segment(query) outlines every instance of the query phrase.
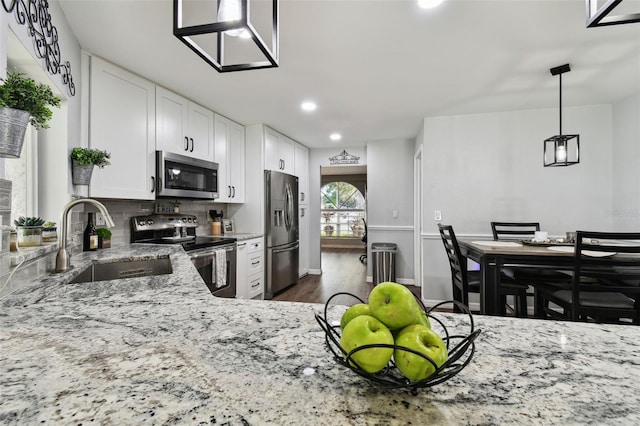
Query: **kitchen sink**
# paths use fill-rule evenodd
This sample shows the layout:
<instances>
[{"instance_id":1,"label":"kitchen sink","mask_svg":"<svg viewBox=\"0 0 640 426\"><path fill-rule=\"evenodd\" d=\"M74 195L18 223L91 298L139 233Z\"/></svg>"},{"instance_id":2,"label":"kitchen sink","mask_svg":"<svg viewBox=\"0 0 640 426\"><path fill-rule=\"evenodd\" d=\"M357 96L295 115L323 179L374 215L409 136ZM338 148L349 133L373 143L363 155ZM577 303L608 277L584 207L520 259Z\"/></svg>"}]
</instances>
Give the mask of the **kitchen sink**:
<instances>
[{"instance_id":1,"label":"kitchen sink","mask_svg":"<svg viewBox=\"0 0 640 426\"><path fill-rule=\"evenodd\" d=\"M88 267L70 282L72 283L79 283L120 279L170 274L173 272L170 257L165 257L156 259L140 260L120 261L108 263L96 263Z\"/></svg>"}]
</instances>

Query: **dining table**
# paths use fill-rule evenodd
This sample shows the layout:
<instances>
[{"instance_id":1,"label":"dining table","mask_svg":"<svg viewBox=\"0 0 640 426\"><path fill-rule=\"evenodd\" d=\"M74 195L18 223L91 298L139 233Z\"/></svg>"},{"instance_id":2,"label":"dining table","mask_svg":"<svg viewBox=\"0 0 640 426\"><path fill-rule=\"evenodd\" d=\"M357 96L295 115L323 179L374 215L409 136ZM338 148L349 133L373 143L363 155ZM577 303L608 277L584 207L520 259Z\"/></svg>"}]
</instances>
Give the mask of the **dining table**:
<instances>
[{"instance_id":1,"label":"dining table","mask_svg":"<svg viewBox=\"0 0 640 426\"><path fill-rule=\"evenodd\" d=\"M488 315L500 315L500 301L499 290L501 269L505 267L534 268L548 268L556 270L565 270L569 271L573 269L574 259L573 245L564 242L560 243L536 243L525 241L507 241L501 240L497 241L485 240L459 240L460 249L463 256L479 264L480 268L480 313Z\"/></svg>"}]
</instances>

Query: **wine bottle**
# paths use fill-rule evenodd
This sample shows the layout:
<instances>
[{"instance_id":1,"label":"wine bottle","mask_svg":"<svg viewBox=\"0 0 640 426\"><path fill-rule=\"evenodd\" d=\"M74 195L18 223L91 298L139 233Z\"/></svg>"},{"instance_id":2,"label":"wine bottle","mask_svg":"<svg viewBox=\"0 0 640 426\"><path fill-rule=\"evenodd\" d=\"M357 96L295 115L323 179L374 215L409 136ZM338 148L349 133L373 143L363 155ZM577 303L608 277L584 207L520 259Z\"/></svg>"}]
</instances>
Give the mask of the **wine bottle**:
<instances>
[{"instance_id":1,"label":"wine bottle","mask_svg":"<svg viewBox=\"0 0 640 426\"><path fill-rule=\"evenodd\" d=\"M83 247L83 251L93 251L97 250L98 244L98 236L95 228L93 219L94 213L88 213L88 222L84 232Z\"/></svg>"}]
</instances>

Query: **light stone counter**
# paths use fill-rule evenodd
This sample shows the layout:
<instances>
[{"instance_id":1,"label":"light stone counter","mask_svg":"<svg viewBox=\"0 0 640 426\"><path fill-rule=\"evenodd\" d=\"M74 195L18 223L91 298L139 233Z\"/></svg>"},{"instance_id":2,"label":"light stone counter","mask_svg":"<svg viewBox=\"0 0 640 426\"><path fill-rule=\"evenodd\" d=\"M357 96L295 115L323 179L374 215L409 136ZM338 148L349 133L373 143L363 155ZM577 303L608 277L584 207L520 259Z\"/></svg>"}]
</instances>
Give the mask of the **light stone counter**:
<instances>
[{"instance_id":1,"label":"light stone counter","mask_svg":"<svg viewBox=\"0 0 640 426\"><path fill-rule=\"evenodd\" d=\"M540 425L559 424L640 424L640 357L638 347L639 328L631 326L604 326L475 316L476 326L483 330L477 341L477 352L470 365L452 380L412 395L406 390L381 390L334 362L324 343L324 336L313 315L323 309L321 305L283 302L216 299L209 292L181 248L170 246L131 247L79 256L73 262L109 261L109 257L171 256L174 268L173 275L95 283L63 284L81 269L28 286L0 301L0 424L227 424L232 425L499 424ZM439 314L449 326L466 325L466 316L451 314Z\"/></svg>"}]
</instances>

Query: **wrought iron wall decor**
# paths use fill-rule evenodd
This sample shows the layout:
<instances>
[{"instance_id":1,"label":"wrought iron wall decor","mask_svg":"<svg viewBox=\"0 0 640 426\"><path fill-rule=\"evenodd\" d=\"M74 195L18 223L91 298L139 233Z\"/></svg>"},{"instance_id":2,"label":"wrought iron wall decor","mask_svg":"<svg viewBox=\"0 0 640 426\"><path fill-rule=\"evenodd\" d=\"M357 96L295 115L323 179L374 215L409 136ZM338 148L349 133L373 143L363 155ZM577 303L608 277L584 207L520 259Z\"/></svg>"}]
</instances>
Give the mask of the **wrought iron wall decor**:
<instances>
[{"instance_id":1,"label":"wrought iron wall decor","mask_svg":"<svg viewBox=\"0 0 640 426\"><path fill-rule=\"evenodd\" d=\"M183 10L183 0L174 0L173 34L206 62L220 72L227 72L266 68L278 68L279 41L279 0L272 0L270 23L271 39L271 50L267 45L250 20L250 0L233 0L234 6L238 8L231 17L225 18L222 12L227 6L222 2L231 2L231 0L217 0L218 18L216 22L197 25L184 25L185 14ZM237 36L253 40L259 51L266 60L243 62L245 63L225 63L225 36ZM210 52L208 48L200 45L195 38L204 35L216 35L215 52Z\"/></svg>"},{"instance_id":2,"label":"wrought iron wall decor","mask_svg":"<svg viewBox=\"0 0 640 426\"><path fill-rule=\"evenodd\" d=\"M570 71L570 65L567 64L556 67L550 69L551 75L559 75L559 134L544 140L543 163L545 167L556 166L567 166L579 163L579 134L564 135L562 132L562 74Z\"/></svg>"},{"instance_id":3,"label":"wrought iron wall decor","mask_svg":"<svg viewBox=\"0 0 640 426\"><path fill-rule=\"evenodd\" d=\"M53 25L49 9L49 4L47 0L1 0L3 7L7 13L14 13L16 22L21 25L27 25L29 30L29 35L33 38L36 55L45 61L47 71L52 75L60 74L64 85L67 86L70 95L75 96L75 86L71 72L71 66L69 61L61 62L61 56L57 28Z\"/></svg>"},{"instance_id":4,"label":"wrought iron wall decor","mask_svg":"<svg viewBox=\"0 0 640 426\"><path fill-rule=\"evenodd\" d=\"M621 0L609 0L599 8L597 0L586 0L587 16L587 28L594 27L615 25L640 22L640 13L629 13L617 15L613 15L612 13L617 6L623 1Z\"/></svg>"},{"instance_id":5,"label":"wrought iron wall decor","mask_svg":"<svg viewBox=\"0 0 640 426\"><path fill-rule=\"evenodd\" d=\"M328 157L331 165L344 164L359 164L359 158L361 157L349 154L344 149L341 153L332 157Z\"/></svg>"}]
</instances>

